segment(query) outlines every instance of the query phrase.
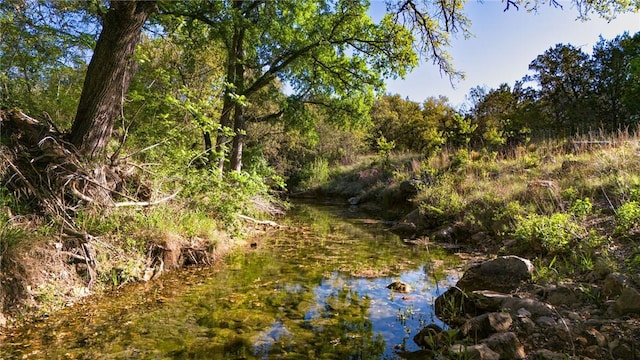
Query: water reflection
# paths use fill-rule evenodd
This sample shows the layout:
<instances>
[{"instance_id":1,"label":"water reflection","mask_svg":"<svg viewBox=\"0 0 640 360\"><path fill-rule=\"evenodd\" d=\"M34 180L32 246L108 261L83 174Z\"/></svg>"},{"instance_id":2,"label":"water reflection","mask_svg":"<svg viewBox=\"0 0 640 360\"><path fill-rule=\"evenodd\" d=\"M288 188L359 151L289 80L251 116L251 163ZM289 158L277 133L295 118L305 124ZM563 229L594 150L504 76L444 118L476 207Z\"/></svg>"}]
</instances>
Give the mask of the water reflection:
<instances>
[{"instance_id":1,"label":"water reflection","mask_svg":"<svg viewBox=\"0 0 640 360\"><path fill-rule=\"evenodd\" d=\"M432 301L456 279L445 275L457 260L434 249L413 249L406 247L399 238L383 230L381 225L352 218L344 219L344 208L300 205L287 221L297 230L266 234L257 250L246 253L240 252L229 256L229 266L224 270L200 269L172 274L159 281L128 288L120 294L78 307L65 310L45 321L26 328L8 344L0 349L0 358L139 359L187 358L199 359L395 359L397 350L418 351L411 338L427 323L441 324L433 315ZM401 294L387 289L388 284L397 280L410 284L412 291Z\"/></svg>"}]
</instances>

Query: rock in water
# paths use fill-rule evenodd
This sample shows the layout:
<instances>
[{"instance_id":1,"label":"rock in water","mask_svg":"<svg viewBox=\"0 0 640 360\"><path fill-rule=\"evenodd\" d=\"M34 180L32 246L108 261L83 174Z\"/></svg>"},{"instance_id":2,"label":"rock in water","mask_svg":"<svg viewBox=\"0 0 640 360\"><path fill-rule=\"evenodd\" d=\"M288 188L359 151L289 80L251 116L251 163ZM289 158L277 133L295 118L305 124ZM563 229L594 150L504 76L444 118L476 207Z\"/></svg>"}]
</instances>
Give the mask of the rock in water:
<instances>
[{"instance_id":1,"label":"rock in water","mask_svg":"<svg viewBox=\"0 0 640 360\"><path fill-rule=\"evenodd\" d=\"M411 291L411 287L407 284L401 281L395 281L387 286L388 289L390 289L395 292L406 293L410 292Z\"/></svg>"},{"instance_id":2,"label":"rock in water","mask_svg":"<svg viewBox=\"0 0 640 360\"><path fill-rule=\"evenodd\" d=\"M456 286L465 291L488 290L499 292L510 292L517 289L523 282L530 281L534 268L533 264L529 260L515 256L503 256L483 263L470 268L466 271L461 279L457 282Z\"/></svg>"}]
</instances>

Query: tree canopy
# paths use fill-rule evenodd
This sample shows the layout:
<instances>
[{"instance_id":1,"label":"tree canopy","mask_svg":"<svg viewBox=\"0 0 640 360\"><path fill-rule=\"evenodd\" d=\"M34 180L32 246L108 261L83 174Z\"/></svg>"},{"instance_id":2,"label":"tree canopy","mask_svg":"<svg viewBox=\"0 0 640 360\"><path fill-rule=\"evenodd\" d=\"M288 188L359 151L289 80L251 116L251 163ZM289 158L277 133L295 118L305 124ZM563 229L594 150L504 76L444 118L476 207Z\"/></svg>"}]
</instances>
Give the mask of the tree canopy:
<instances>
[{"instance_id":1,"label":"tree canopy","mask_svg":"<svg viewBox=\"0 0 640 360\"><path fill-rule=\"evenodd\" d=\"M207 156L209 165L220 169L241 170L244 139L250 124L259 123L306 128L321 115L327 121L346 127L368 125L374 98L384 93L384 79L403 76L421 61L431 61L445 74L452 77L463 75L453 65L447 50L452 35L470 35L471 25L464 12L464 2L453 0L434 2L419 0L387 1L385 15L375 21L369 13L369 1L272 1L250 0L220 1L117 1L95 2L10 0L0 4L1 37L0 54L2 107L19 106L37 112L55 109L55 121L66 129L71 123L69 140L87 156L103 158L118 119L128 112L127 96L163 99L164 104L186 112L201 133L201 151ZM542 89L535 93L537 110L557 126L564 126L579 117L590 126L599 122L623 124L638 106L632 91L636 91L635 39L622 37L608 43L603 40L592 59L570 45L560 45L539 56L530 66L535 73L528 81L536 81ZM149 44L173 43L176 57L173 61L177 74L167 71L172 97L157 96L158 82L147 78L147 89L134 84L133 93L127 91L138 67L153 59L133 53L143 33ZM582 20L594 15L610 18L622 12L638 10L638 4L620 0L572 0ZM506 0L505 10L541 11L543 6L567 6L554 0ZM508 119L490 120L487 114L475 130L488 134L502 122L505 131L513 133L518 115L514 113ZM516 102L531 111L531 92L519 86L513 89ZM203 76L201 65L212 59L223 65ZM435 127L429 127L420 134L436 139ZM614 111L595 114L584 109L607 108Z\"/></svg>"}]
</instances>

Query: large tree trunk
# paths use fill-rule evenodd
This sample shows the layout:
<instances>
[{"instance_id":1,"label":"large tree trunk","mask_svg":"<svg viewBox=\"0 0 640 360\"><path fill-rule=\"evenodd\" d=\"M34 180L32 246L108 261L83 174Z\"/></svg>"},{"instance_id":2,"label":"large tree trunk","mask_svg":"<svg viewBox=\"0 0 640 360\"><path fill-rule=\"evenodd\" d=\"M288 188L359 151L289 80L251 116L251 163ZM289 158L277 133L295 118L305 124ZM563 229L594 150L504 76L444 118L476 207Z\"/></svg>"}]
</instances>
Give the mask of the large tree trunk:
<instances>
[{"instance_id":1,"label":"large tree trunk","mask_svg":"<svg viewBox=\"0 0 640 360\"><path fill-rule=\"evenodd\" d=\"M110 139L115 121L121 113L123 98L128 88L135 69L134 62L132 56L139 41L142 28L148 17L156 9L155 1L125 1L111 0L109 11L103 16L103 27L88 68L77 112L71 131L71 141L86 157L93 158L102 152Z\"/></svg>"},{"instance_id":2,"label":"large tree trunk","mask_svg":"<svg viewBox=\"0 0 640 360\"><path fill-rule=\"evenodd\" d=\"M233 126L234 135L230 157L231 169L239 171L241 167L242 145L242 138L238 144L238 138L244 130L243 120L243 105L238 103L238 99L233 99L231 95L244 95L244 52L243 45L245 33L245 29L241 23L234 23L234 32L231 44L227 46L228 59L227 68L227 82L233 85L233 89L228 89L225 93L223 109L220 123L221 127L217 141L217 149L224 150L227 141L226 128ZM234 0L232 6L237 15L240 16L243 0ZM222 174L224 170L224 161L227 154L223 154L219 164L220 173ZM234 110L233 123L231 121L231 111Z\"/></svg>"}]
</instances>

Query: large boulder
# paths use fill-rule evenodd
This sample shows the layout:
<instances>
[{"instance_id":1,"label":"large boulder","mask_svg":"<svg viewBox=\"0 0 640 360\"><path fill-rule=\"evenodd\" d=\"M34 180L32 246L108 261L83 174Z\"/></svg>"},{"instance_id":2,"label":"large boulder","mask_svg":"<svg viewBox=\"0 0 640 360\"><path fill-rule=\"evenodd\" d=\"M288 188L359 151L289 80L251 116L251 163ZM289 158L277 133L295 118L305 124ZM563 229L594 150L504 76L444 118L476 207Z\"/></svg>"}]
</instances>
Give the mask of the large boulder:
<instances>
[{"instance_id":1,"label":"large boulder","mask_svg":"<svg viewBox=\"0 0 640 360\"><path fill-rule=\"evenodd\" d=\"M479 264L468 269L455 286L464 291L489 290L499 292L510 292L515 290L525 282L530 282L534 267L530 260L515 256L503 256Z\"/></svg>"}]
</instances>

